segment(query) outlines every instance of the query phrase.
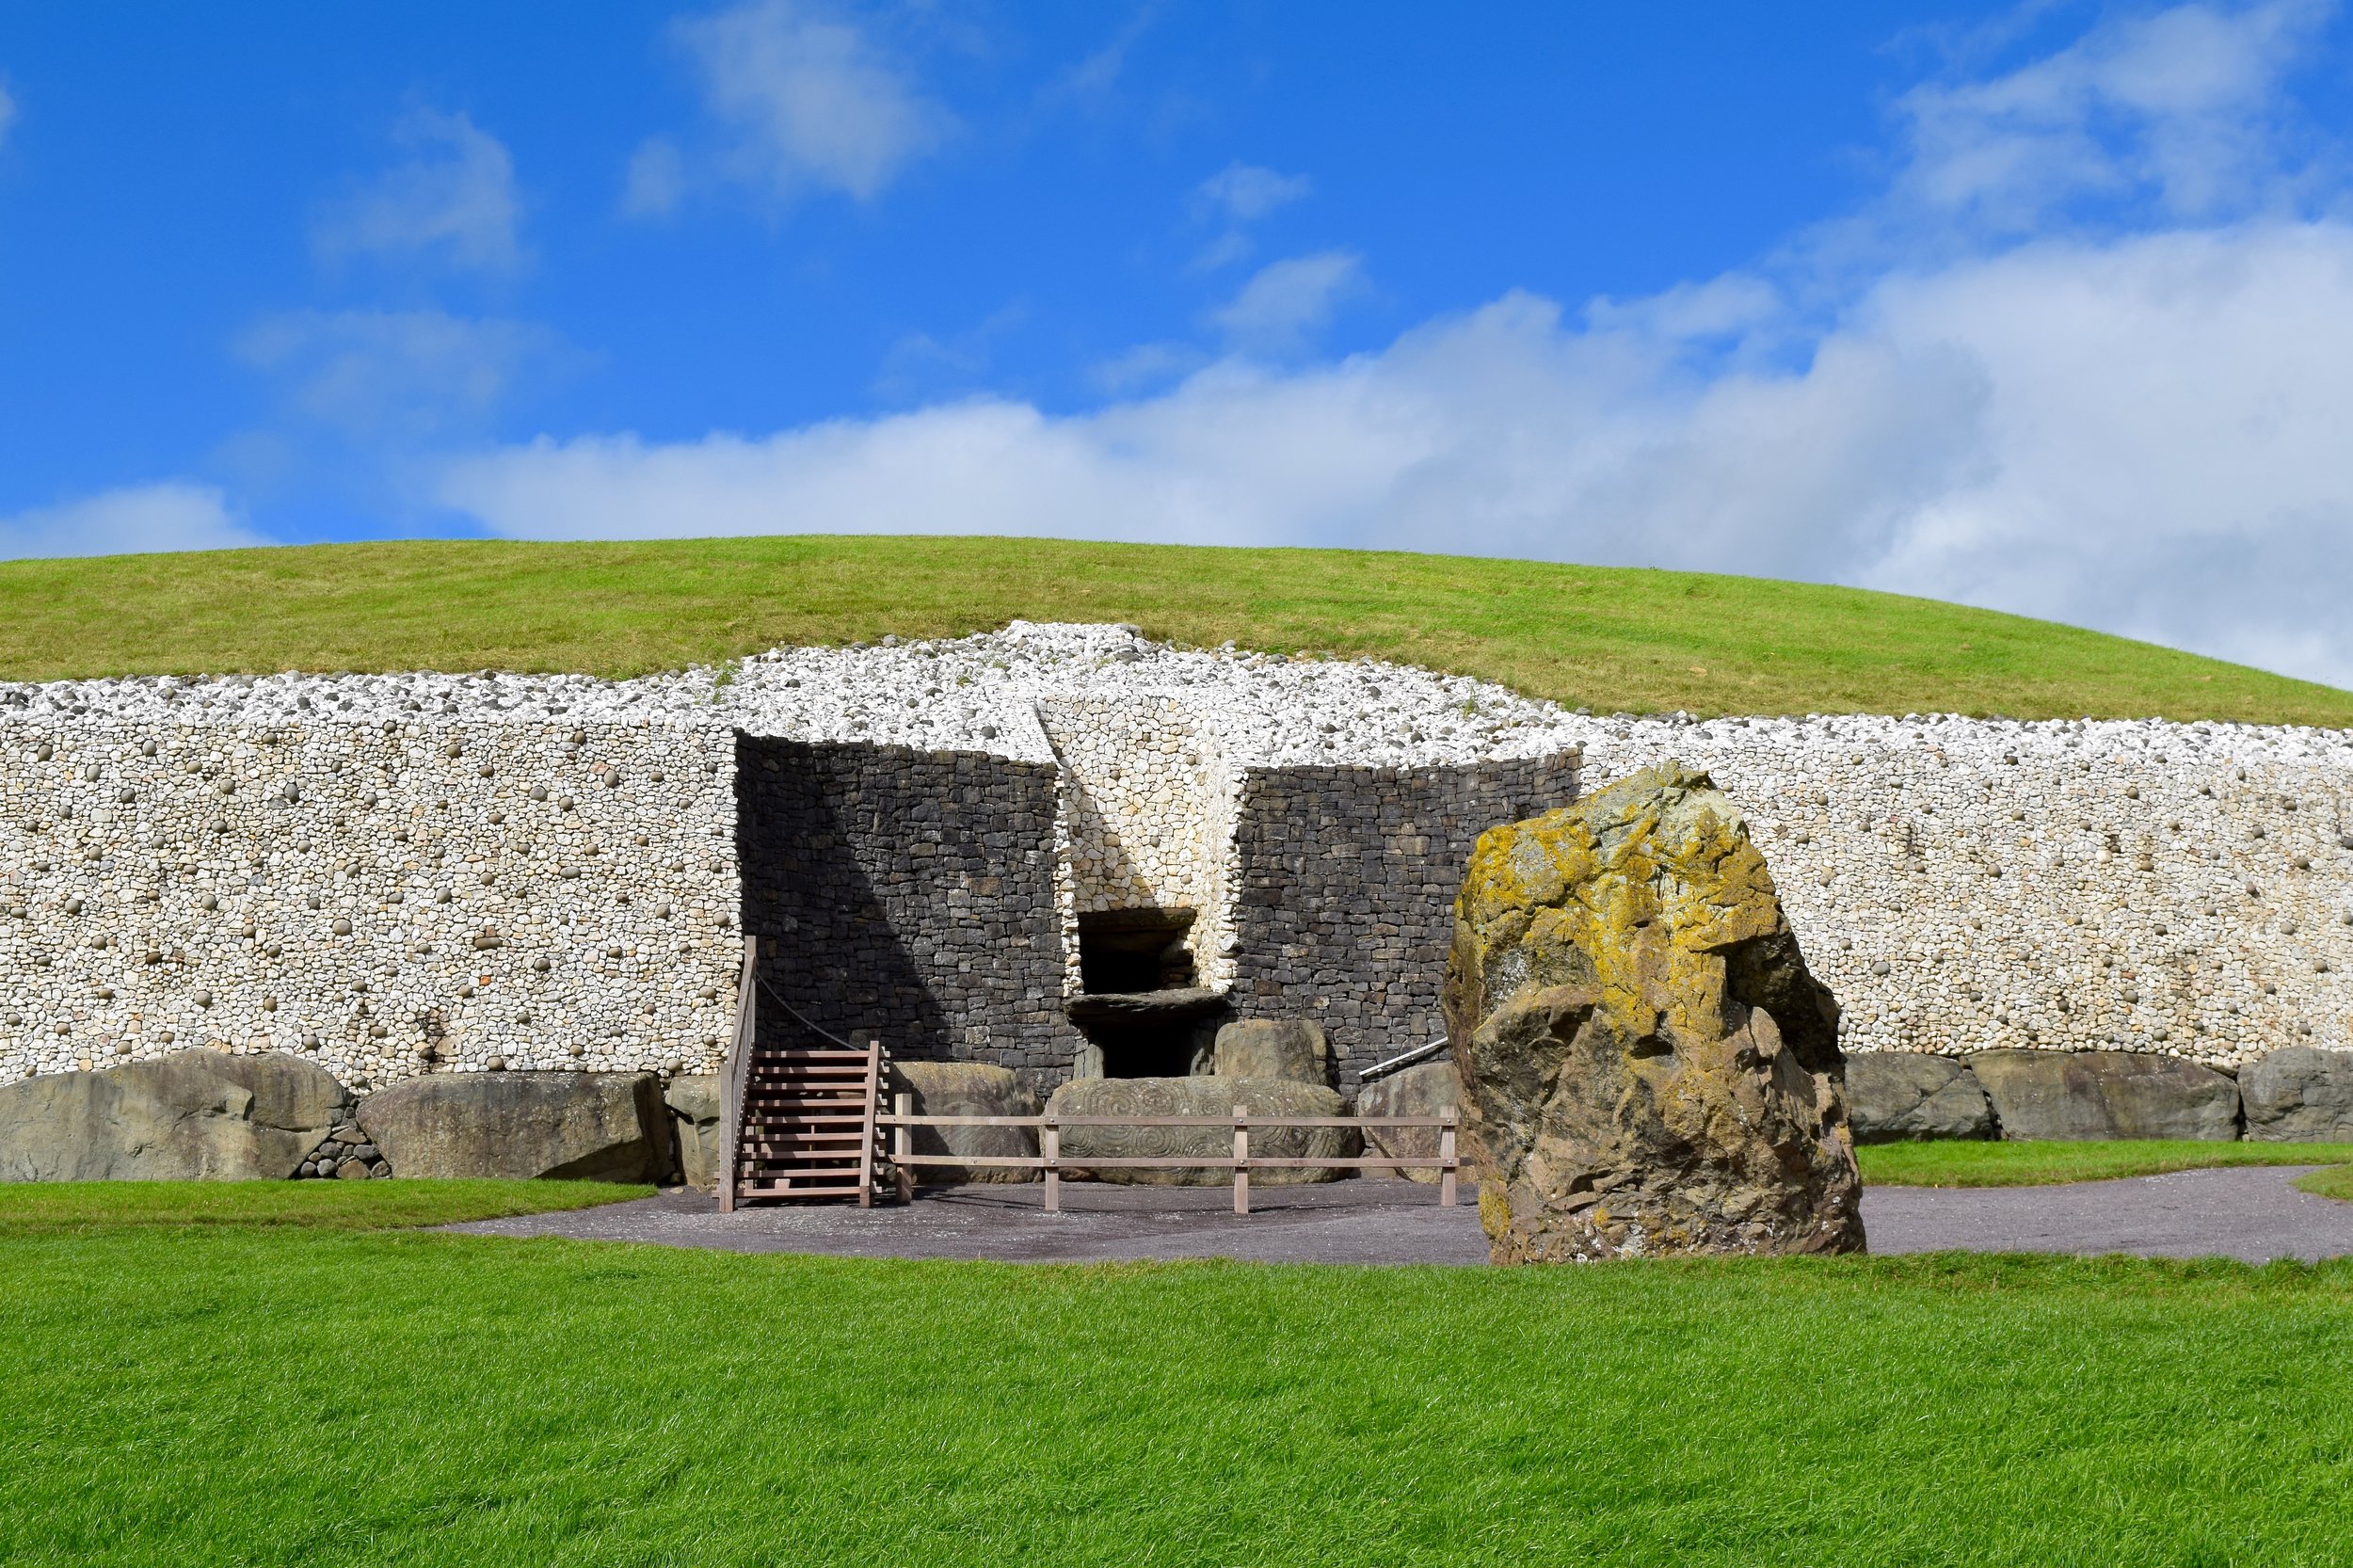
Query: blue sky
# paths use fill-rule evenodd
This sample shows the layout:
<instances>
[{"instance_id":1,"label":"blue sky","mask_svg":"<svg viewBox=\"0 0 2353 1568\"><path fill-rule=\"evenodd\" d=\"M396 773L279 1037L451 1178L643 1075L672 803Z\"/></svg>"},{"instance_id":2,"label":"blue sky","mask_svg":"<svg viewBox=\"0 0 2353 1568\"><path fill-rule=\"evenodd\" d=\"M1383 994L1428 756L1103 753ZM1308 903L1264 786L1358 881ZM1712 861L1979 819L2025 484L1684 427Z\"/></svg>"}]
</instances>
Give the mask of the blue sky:
<instances>
[{"instance_id":1,"label":"blue sky","mask_svg":"<svg viewBox=\"0 0 2353 1568\"><path fill-rule=\"evenodd\" d=\"M2331 5L1681 7L1048 4L162 7L18 0L0 10L0 556L414 535L607 537L799 531L1008 532L1231 543L1353 544L1746 571L1925 593L2078 621L2353 685L2353 266L2347 24Z\"/></svg>"}]
</instances>

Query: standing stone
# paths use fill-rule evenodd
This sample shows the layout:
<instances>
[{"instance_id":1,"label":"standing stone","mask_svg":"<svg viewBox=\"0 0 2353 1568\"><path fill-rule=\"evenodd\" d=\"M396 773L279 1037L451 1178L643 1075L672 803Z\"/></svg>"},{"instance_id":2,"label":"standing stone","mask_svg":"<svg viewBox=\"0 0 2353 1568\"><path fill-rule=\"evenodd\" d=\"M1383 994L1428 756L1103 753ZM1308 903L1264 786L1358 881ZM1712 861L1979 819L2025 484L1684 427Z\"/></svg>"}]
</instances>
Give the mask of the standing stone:
<instances>
[{"instance_id":1,"label":"standing stone","mask_svg":"<svg viewBox=\"0 0 2353 1568\"><path fill-rule=\"evenodd\" d=\"M579 1179L632 1182L657 1180L670 1169L667 1119L658 1080L652 1074L552 1072L521 1074L443 1074L412 1079L369 1096L359 1105L358 1123L402 1177L427 1179L473 1177Z\"/></svg>"},{"instance_id":2,"label":"standing stone","mask_svg":"<svg viewBox=\"0 0 2353 1568\"><path fill-rule=\"evenodd\" d=\"M915 1115L1036 1117L1042 1111L1036 1095L1008 1068L973 1063L904 1062L895 1064L893 1090L911 1093ZM911 1153L980 1157L1035 1156L1039 1151L1035 1131L1022 1128L961 1127L911 1128ZM1040 1172L1032 1168L996 1166L914 1165L907 1168L918 1183L1017 1182L1040 1179Z\"/></svg>"},{"instance_id":3,"label":"standing stone","mask_svg":"<svg viewBox=\"0 0 2353 1568\"><path fill-rule=\"evenodd\" d=\"M1481 835L1459 896L1444 1001L1461 1083L1465 1139L1481 1165L1481 1212L1495 1262L1509 1263L1677 1254L1839 1253L1863 1250L1859 1177L1847 1126L1836 1002L1808 970L1742 815L1705 775L1673 764L1640 771L1582 803Z\"/></svg>"},{"instance_id":4,"label":"standing stone","mask_svg":"<svg viewBox=\"0 0 2353 1568\"><path fill-rule=\"evenodd\" d=\"M664 1088L664 1100L679 1159L680 1179L688 1186L714 1192L724 1161L722 1151L724 1133L721 1124L724 1090L717 1074L680 1074L670 1079Z\"/></svg>"},{"instance_id":5,"label":"standing stone","mask_svg":"<svg viewBox=\"0 0 2353 1568\"><path fill-rule=\"evenodd\" d=\"M2026 1049L1998 1049L1972 1054L1967 1063L1991 1102L2005 1140L2185 1139L2227 1142L2238 1138L2239 1090L2229 1077L2186 1061L2146 1053L2113 1051L2065 1052Z\"/></svg>"},{"instance_id":6,"label":"standing stone","mask_svg":"<svg viewBox=\"0 0 2353 1568\"><path fill-rule=\"evenodd\" d=\"M1916 1052L1878 1051L1850 1053L1846 1058L1846 1083L1852 1134L1858 1143L1945 1139L1989 1139L1994 1135L1993 1112L1982 1088L1965 1064L1950 1058Z\"/></svg>"},{"instance_id":7,"label":"standing stone","mask_svg":"<svg viewBox=\"0 0 2353 1568\"><path fill-rule=\"evenodd\" d=\"M1064 1117L1130 1116L1211 1117L1231 1115L1238 1104L1256 1116L1338 1117L1345 1106L1336 1090L1277 1079L1237 1079L1204 1075L1189 1077L1077 1080L1057 1089L1048 1103L1048 1113ZM1087 1158L1144 1157L1230 1159L1234 1140L1230 1127L1193 1128L1072 1127L1061 1132L1061 1153L1080 1168ZM1361 1150L1361 1139L1349 1128L1255 1128L1250 1135L1250 1150L1257 1155L1290 1158L1355 1158ZM1159 1186L1215 1186L1231 1184L1232 1168L1106 1167L1068 1172L1080 1179ZM1295 1167L1252 1171L1253 1186L1305 1184L1338 1179L1347 1169Z\"/></svg>"},{"instance_id":8,"label":"standing stone","mask_svg":"<svg viewBox=\"0 0 2353 1568\"><path fill-rule=\"evenodd\" d=\"M1452 1061L1440 1059L1407 1067L1360 1086L1355 1108L1361 1116L1434 1117L1460 1107L1459 1076ZM1387 1155L1402 1158L1433 1158L1439 1153L1440 1130L1433 1128L1385 1128L1369 1126L1363 1130L1368 1155ZM1434 1184L1443 1178L1436 1168L1366 1168L1365 1176L1399 1175L1412 1181ZM1458 1130L1457 1150L1465 1173L1476 1180L1476 1173L1464 1152Z\"/></svg>"},{"instance_id":9,"label":"standing stone","mask_svg":"<svg viewBox=\"0 0 2353 1568\"><path fill-rule=\"evenodd\" d=\"M1331 1080L1331 1054L1326 1035L1319 1024L1300 1019L1244 1019L1226 1023L1217 1031L1212 1056L1212 1073L1221 1077L1277 1079L1329 1087Z\"/></svg>"},{"instance_id":10,"label":"standing stone","mask_svg":"<svg viewBox=\"0 0 2353 1568\"><path fill-rule=\"evenodd\" d=\"M2241 1072L2238 1082L2246 1117L2246 1136L2251 1140L2288 1142L2353 1141L2353 1052L2294 1045L2272 1051Z\"/></svg>"},{"instance_id":11,"label":"standing stone","mask_svg":"<svg viewBox=\"0 0 2353 1568\"><path fill-rule=\"evenodd\" d=\"M110 1069L42 1076L0 1088L0 1180L289 1179L350 1108L349 1096L329 1072L282 1052L240 1057L212 1050L191 1049Z\"/></svg>"}]
</instances>

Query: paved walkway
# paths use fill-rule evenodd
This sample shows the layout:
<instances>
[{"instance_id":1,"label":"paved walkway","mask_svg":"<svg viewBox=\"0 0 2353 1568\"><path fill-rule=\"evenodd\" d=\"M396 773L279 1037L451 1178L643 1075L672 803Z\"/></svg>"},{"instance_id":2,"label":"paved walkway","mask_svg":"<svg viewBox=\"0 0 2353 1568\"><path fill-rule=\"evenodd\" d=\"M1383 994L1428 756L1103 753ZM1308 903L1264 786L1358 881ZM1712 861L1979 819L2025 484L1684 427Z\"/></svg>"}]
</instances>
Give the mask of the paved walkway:
<instances>
[{"instance_id":1,"label":"paved walkway","mask_svg":"<svg viewBox=\"0 0 2353 1568\"><path fill-rule=\"evenodd\" d=\"M683 1190L606 1208L454 1225L452 1231L517 1237L557 1236L743 1251L1038 1262L1225 1257L1257 1261L1480 1264L1487 1258L1473 1203L1441 1208L1435 1189L1394 1180L1354 1180L1318 1186L1254 1191L1252 1215L1230 1213L1230 1189L1120 1187L1064 1183L1063 1213L1044 1213L1040 1184L972 1186L926 1192L911 1206L866 1209L832 1205L752 1208L723 1217L710 1197ZM2009 1189L1867 1188L1863 1209L1871 1250L1881 1255L1948 1249L2232 1257L2250 1261L2353 1255L2353 1205L2298 1192L2290 1182L2309 1167L2208 1170L2113 1181Z\"/></svg>"}]
</instances>

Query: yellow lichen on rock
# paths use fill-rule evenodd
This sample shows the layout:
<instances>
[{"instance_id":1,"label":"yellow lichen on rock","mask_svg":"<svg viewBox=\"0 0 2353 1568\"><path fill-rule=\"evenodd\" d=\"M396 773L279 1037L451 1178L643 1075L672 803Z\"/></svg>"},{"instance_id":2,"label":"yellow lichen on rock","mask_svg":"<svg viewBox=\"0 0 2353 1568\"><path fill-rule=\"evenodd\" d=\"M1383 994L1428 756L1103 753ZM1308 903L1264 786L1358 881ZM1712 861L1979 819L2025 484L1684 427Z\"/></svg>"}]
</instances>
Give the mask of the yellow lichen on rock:
<instances>
[{"instance_id":1,"label":"yellow lichen on rock","mask_svg":"<svg viewBox=\"0 0 2353 1568\"><path fill-rule=\"evenodd\" d=\"M1836 1251L1861 1247L1857 1180L1846 1127L1834 1002L1806 970L1768 869L1739 813L1705 776L1671 765L1643 771L1577 805L1481 835L1460 894L1444 1002L1463 1086L1465 1135L1482 1164L1481 1211L1498 1261L1690 1251Z\"/></svg>"}]
</instances>

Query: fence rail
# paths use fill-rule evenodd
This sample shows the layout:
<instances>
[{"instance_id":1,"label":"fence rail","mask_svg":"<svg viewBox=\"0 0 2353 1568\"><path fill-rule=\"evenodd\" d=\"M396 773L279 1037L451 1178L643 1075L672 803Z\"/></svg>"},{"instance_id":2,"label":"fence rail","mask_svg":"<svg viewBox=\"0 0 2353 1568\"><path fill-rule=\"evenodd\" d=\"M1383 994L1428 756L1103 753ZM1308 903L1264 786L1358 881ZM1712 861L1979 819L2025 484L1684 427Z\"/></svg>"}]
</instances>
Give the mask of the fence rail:
<instances>
[{"instance_id":1,"label":"fence rail","mask_svg":"<svg viewBox=\"0 0 2353 1568\"><path fill-rule=\"evenodd\" d=\"M919 1115L911 1112L912 1094L897 1094L892 1113L876 1117L875 1126L892 1129L892 1162L898 1166L901 1196L911 1194L910 1169L939 1166L1033 1169L1044 1174L1046 1211L1059 1212L1061 1183L1066 1173L1103 1169L1229 1169L1233 1172L1235 1213L1249 1213L1249 1175L1253 1169L1427 1169L1440 1171L1440 1206L1454 1207L1458 1194L1457 1117L1451 1112L1436 1116L1253 1116L1241 1106L1229 1116L988 1116ZM1377 1156L1334 1157L1253 1155L1248 1148L1251 1130L1289 1128L1436 1128L1440 1146L1436 1156ZM1061 1132L1067 1128L1232 1128L1234 1141L1229 1156L1064 1156L1061 1151ZM1026 1128L1038 1133L1041 1152L1034 1155L917 1154L910 1149L912 1128L967 1127Z\"/></svg>"}]
</instances>

